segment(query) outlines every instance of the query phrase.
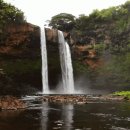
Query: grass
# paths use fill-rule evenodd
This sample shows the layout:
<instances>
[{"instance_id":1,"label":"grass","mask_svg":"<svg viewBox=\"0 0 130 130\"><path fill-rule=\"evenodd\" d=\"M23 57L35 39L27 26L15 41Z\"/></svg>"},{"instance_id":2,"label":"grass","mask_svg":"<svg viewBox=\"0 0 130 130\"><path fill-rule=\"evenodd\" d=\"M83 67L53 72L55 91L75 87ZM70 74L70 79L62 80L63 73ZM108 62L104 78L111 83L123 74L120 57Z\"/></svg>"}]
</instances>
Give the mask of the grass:
<instances>
[{"instance_id":1,"label":"grass","mask_svg":"<svg viewBox=\"0 0 130 130\"><path fill-rule=\"evenodd\" d=\"M112 95L123 96L129 98L130 98L130 91L119 91L121 92L116 92Z\"/></svg>"}]
</instances>

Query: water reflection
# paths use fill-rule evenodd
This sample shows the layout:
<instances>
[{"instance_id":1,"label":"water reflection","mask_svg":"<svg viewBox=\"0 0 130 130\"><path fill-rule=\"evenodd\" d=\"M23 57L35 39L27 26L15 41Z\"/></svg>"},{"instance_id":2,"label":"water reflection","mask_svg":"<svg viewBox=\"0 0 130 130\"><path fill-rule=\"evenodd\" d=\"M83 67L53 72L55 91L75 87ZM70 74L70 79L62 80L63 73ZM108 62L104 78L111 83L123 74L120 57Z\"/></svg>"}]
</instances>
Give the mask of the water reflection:
<instances>
[{"instance_id":1,"label":"water reflection","mask_svg":"<svg viewBox=\"0 0 130 130\"><path fill-rule=\"evenodd\" d=\"M73 104L67 104L66 106L66 104L61 107L63 107L62 118L64 122L64 126L65 128L63 129L67 130L71 130L72 129L73 117L73 112L74 108Z\"/></svg>"},{"instance_id":2,"label":"water reflection","mask_svg":"<svg viewBox=\"0 0 130 130\"><path fill-rule=\"evenodd\" d=\"M56 109L54 104L54 106L51 104L46 103L48 102L44 102L42 103L42 107L41 114L42 112L41 119L41 130L57 129L67 130L71 130L72 129L73 117L73 112L74 108L73 104L67 104L59 105ZM53 116L52 114L53 112ZM51 119L51 123L50 121Z\"/></svg>"},{"instance_id":3,"label":"water reflection","mask_svg":"<svg viewBox=\"0 0 130 130\"><path fill-rule=\"evenodd\" d=\"M72 129L86 130L90 129L91 130L105 130L103 129L110 130L114 130L119 129L126 130L130 130L130 102L120 103L111 102L109 103L103 102L83 104L81 105L65 104L51 103L43 102L43 103L35 101L33 105L29 108L25 110L15 111L0 111L0 130L74 130Z\"/></svg>"},{"instance_id":4,"label":"water reflection","mask_svg":"<svg viewBox=\"0 0 130 130\"><path fill-rule=\"evenodd\" d=\"M41 124L42 130L47 130L48 125L47 127L48 119L48 115L49 109L48 102L43 102L42 105L41 114L42 112L41 119Z\"/></svg>"}]
</instances>

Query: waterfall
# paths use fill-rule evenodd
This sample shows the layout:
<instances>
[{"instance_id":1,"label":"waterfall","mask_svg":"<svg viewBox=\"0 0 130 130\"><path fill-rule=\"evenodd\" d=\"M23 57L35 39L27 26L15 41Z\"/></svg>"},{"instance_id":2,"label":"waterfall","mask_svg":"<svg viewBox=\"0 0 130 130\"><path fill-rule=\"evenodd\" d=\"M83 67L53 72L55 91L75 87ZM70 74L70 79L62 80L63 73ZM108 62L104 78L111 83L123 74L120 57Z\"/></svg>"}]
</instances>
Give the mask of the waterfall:
<instances>
[{"instance_id":1,"label":"waterfall","mask_svg":"<svg viewBox=\"0 0 130 130\"><path fill-rule=\"evenodd\" d=\"M58 31L59 48L60 56L61 67L62 75L62 79L64 91L64 93L68 93L66 94L70 93L68 94L74 93L74 84L73 75L73 71L71 57L70 49L68 44L65 40L62 32L60 31Z\"/></svg>"},{"instance_id":2,"label":"waterfall","mask_svg":"<svg viewBox=\"0 0 130 130\"><path fill-rule=\"evenodd\" d=\"M48 80L48 69L47 56L46 41L45 33L45 29L43 28L41 28L41 49L42 63L42 84L43 88L42 92L45 93L49 93Z\"/></svg>"},{"instance_id":3,"label":"waterfall","mask_svg":"<svg viewBox=\"0 0 130 130\"><path fill-rule=\"evenodd\" d=\"M58 31L59 48L60 56L61 67L62 75L62 80L63 84L64 92L65 93L69 94L74 93L74 88L73 71L71 57L70 49L68 44L65 40L62 32L60 31ZM47 54L46 44L45 29L43 28L41 28L41 47L42 63L42 78L43 92L44 94L48 94L50 93L48 83L48 71Z\"/></svg>"}]
</instances>

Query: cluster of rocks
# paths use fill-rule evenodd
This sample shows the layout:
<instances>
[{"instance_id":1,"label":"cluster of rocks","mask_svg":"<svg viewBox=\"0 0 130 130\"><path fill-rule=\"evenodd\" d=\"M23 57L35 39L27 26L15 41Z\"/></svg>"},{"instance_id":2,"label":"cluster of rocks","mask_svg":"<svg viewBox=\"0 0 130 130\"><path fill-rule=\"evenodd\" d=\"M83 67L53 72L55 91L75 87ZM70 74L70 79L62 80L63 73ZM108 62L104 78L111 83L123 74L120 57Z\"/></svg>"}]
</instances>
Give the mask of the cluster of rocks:
<instances>
[{"instance_id":1,"label":"cluster of rocks","mask_svg":"<svg viewBox=\"0 0 130 130\"><path fill-rule=\"evenodd\" d=\"M61 103L65 103L80 104L86 104L87 102L87 97L82 95L81 96L73 95L53 95L49 96L44 96L40 98L45 102Z\"/></svg>"},{"instance_id":2,"label":"cluster of rocks","mask_svg":"<svg viewBox=\"0 0 130 130\"><path fill-rule=\"evenodd\" d=\"M11 96L4 96L0 98L0 109L3 110L12 110L23 109L27 107L26 103L23 101L15 97Z\"/></svg>"},{"instance_id":3,"label":"cluster of rocks","mask_svg":"<svg viewBox=\"0 0 130 130\"><path fill-rule=\"evenodd\" d=\"M64 103L79 104L79 105L84 104L95 102L101 102L99 101L103 102L110 101L110 102L115 101L115 102L126 101L130 101L130 99L127 98L122 96L108 95L104 95L94 96L90 95L92 96L86 95L44 95L46 96L38 97L37 100L38 100L46 102L55 103ZM23 109L27 108L27 103L26 103L22 100L12 96L4 96L0 97L0 110L14 110Z\"/></svg>"},{"instance_id":4,"label":"cluster of rocks","mask_svg":"<svg viewBox=\"0 0 130 130\"><path fill-rule=\"evenodd\" d=\"M99 98L100 100L107 101L130 101L130 99L128 97L115 95L111 94L107 95L104 95Z\"/></svg>"},{"instance_id":5,"label":"cluster of rocks","mask_svg":"<svg viewBox=\"0 0 130 130\"><path fill-rule=\"evenodd\" d=\"M40 101L41 100L45 102L58 103L65 103L80 104L85 104L95 102L110 102L108 101L113 102L116 101L114 102L126 101L130 101L130 100L129 100L122 96L108 95L91 96L84 95L45 95L47 96L40 97Z\"/></svg>"}]
</instances>

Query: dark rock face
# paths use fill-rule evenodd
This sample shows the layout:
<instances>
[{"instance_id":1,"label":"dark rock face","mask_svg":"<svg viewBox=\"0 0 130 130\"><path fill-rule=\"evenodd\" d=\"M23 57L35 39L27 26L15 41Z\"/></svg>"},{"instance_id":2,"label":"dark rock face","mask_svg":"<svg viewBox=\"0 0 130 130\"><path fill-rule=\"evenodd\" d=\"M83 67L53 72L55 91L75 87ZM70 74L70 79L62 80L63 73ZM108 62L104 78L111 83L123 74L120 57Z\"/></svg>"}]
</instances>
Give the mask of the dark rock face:
<instances>
[{"instance_id":1,"label":"dark rock face","mask_svg":"<svg viewBox=\"0 0 130 130\"><path fill-rule=\"evenodd\" d=\"M14 25L10 25L4 29L0 35L0 88L0 95L21 95L34 93L42 89L42 80L41 69L42 67L40 43L40 27L33 25L29 23L24 23L26 24ZM50 29L45 29L47 45L48 61L49 80L49 84L51 89L55 88L59 81L61 73L59 57L58 38L58 30ZM64 33L64 36L67 37L68 33Z\"/></svg>"},{"instance_id":2,"label":"dark rock face","mask_svg":"<svg viewBox=\"0 0 130 130\"><path fill-rule=\"evenodd\" d=\"M56 29L51 29L47 28L45 29L46 37L47 42L52 43L57 43L58 41L58 30Z\"/></svg>"},{"instance_id":3,"label":"dark rock face","mask_svg":"<svg viewBox=\"0 0 130 130\"><path fill-rule=\"evenodd\" d=\"M61 77L61 73L60 60L59 52L58 37L58 30L54 29L46 29L45 32L46 32L47 48L48 65L48 76L50 89L55 89L55 88L58 84L59 81Z\"/></svg>"},{"instance_id":4,"label":"dark rock face","mask_svg":"<svg viewBox=\"0 0 130 130\"><path fill-rule=\"evenodd\" d=\"M14 95L28 94L37 91L37 89L41 88L42 84L41 79L41 58L40 39L40 28L37 26L27 23L23 24L17 25L10 25L5 28L2 33L0 39L0 70L1 68L0 75L0 95L5 95L9 94Z\"/></svg>"},{"instance_id":5,"label":"dark rock face","mask_svg":"<svg viewBox=\"0 0 130 130\"><path fill-rule=\"evenodd\" d=\"M40 55L40 40L39 27L37 26L31 25L33 24L25 23L27 24L17 25L11 25L7 27L6 28L1 35L0 42L0 55L9 56L18 57L18 56L23 58L24 57L35 57Z\"/></svg>"}]
</instances>

